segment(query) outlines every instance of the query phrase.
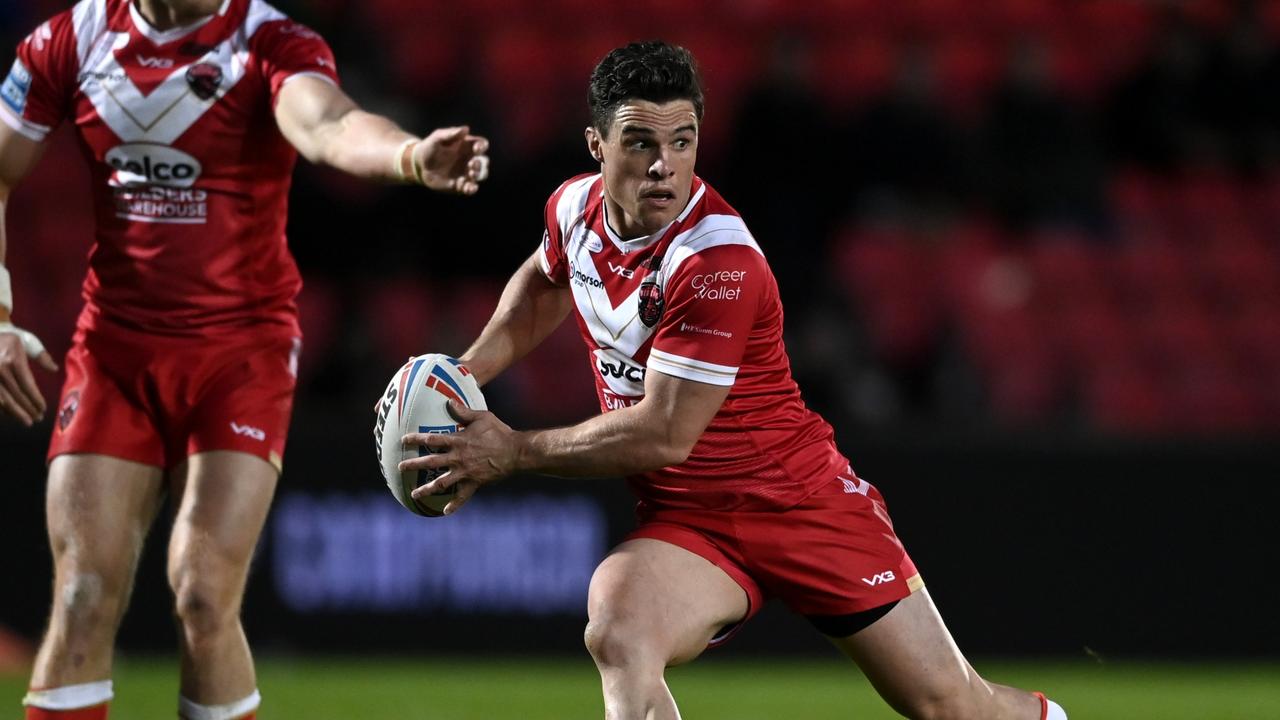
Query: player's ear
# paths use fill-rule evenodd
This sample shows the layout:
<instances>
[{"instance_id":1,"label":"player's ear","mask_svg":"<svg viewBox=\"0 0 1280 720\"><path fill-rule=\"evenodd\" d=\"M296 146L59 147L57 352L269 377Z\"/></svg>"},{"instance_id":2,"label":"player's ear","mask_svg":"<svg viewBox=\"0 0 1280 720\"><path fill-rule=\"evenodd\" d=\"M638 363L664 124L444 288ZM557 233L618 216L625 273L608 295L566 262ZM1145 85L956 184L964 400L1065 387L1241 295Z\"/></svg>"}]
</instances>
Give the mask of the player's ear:
<instances>
[{"instance_id":1,"label":"player's ear","mask_svg":"<svg viewBox=\"0 0 1280 720\"><path fill-rule=\"evenodd\" d=\"M602 146L603 142L597 130L592 126L588 126L584 132L589 152L596 161L602 163L604 162Z\"/></svg>"}]
</instances>

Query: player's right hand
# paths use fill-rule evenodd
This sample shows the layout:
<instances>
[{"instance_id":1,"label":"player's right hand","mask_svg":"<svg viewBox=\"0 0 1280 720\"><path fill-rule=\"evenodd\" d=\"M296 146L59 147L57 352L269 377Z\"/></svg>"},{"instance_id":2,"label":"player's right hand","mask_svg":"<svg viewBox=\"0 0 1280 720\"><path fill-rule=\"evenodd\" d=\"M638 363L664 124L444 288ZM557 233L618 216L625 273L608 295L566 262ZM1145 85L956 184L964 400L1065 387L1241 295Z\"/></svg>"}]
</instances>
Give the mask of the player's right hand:
<instances>
[{"instance_id":1,"label":"player's right hand","mask_svg":"<svg viewBox=\"0 0 1280 720\"><path fill-rule=\"evenodd\" d=\"M42 368L56 373L58 367L39 339L34 334L15 326L9 322L0 322L0 412L13 416L20 422L29 427L44 416L47 406L30 369L28 358L33 358Z\"/></svg>"}]
</instances>

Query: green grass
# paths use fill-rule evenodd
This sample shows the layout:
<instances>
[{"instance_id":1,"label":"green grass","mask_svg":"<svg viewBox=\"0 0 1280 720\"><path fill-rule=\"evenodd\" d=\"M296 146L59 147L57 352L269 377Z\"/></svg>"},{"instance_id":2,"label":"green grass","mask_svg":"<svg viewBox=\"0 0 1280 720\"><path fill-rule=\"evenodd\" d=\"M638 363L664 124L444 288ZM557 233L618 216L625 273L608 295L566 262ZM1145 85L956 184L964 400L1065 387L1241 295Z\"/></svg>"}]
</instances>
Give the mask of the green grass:
<instances>
[{"instance_id":1,"label":"green grass","mask_svg":"<svg viewBox=\"0 0 1280 720\"><path fill-rule=\"evenodd\" d=\"M265 698L261 720L311 720L495 720L503 718L529 720L602 717L598 680L590 660L585 658L479 660L475 659L297 658L274 657L259 660L260 684ZM976 663L981 672L993 681L1043 690L1064 705L1074 720L1152 718L1162 720L1263 720L1280 718L1280 664L1217 664L1063 663L1032 661ZM708 658L668 673L668 681L686 719L780 720L875 719L895 717L852 666L834 658L829 661L786 660L740 662ZM175 717L176 668L172 660L130 659L118 662L112 718L130 720ZM25 677L0 675L0 717L14 716L25 685Z\"/></svg>"}]
</instances>

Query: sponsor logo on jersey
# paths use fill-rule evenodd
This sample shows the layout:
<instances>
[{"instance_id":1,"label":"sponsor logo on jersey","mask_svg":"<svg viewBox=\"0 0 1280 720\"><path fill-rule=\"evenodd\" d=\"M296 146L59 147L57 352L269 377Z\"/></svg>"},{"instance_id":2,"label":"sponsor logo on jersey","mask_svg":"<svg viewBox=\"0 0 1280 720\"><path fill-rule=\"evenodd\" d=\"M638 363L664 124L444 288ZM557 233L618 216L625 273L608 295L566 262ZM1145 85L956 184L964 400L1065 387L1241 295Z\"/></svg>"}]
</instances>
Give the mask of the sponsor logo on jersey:
<instances>
[{"instance_id":1,"label":"sponsor logo on jersey","mask_svg":"<svg viewBox=\"0 0 1280 720\"><path fill-rule=\"evenodd\" d=\"M869 578L861 578L862 582L870 586L875 586L896 580L896 575L892 570L879 573Z\"/></svg>"},{"instance_id":2,"label":"sponsor logo on jersey","mask_svg":"<svg viewBox=\"0 0 1280 720\"><path fill-rule=\"evenodd\" d=\"M604 289L604 282L581 271L573 261L570 261L569 266L571 278L573 283L581 287L590 287L600 289Z\"/></svg>"},{"instance_id":3,"label":"sponsor logo on jersey","mask_svg":"<svg viewBox=\"0 0 1280 720\"><path fill-rule=\"evenodd\" d=\"M608 266L612 272L626 279L631 279L634 277L635 271L624 266L614 264L612 261L608 261Z\"/></svg>"},{"instance_id":4,"label":"sponsor logo on jersey","mask_svg":"<svg viewBox=\"0 0 1280 720\"><path fill-rule=\"evenodd\" d=\"M210 63L199 63L189 66L186 72L186 80L193 93L202 100L207 100L215 95L223 79L222 69L217 65Z\"/></svg>"},{"instance_id":5,"label":"sponsor logo on jersey","mask_svg":"<svg viewBox=\"0 0 1280 720\"><path fill-rule=\"evenodd\" d=\"M644 398L638 397L627 397L618 395L607 390L602 390L602 396L606 411L610 411L622 409L633 406L640 402Z\"/></svg>"},{"instance_id":6,"label":"sponsor logo on jersey","mask_svg":"<svg viewBox=\"0 0 1280 720\"><path fill-rule=\"evenodd\" d=\"M741 296L741 284L731 288L729 283L740 283L745 277L748 271L736 270L723 270L714 272L694 275L690 282L697 298L707 300L738 300Z\"/></svg>"},{"instance_id":7,"label":"sponsor logo on jersey","mask_svg":"<svg viewBox=\"0 0 1280 720\"><path fill-rule=\"evenodd\" d=\"M14 113L21 117L24 111L32 80L30 73L20 60L15 59L9 73L0 88L0 97Z\"/></svg>"},{"instance_id":8,"label":"sponsor logo on jersey","mask_svg":"<svg viewBox=\"0 0 1280 720\"><path fill-rule=\"evenodd\" d=\"M638 366L633 358L614 348L601 347L594 350L595 365L604 386L608 391L624 396L640 396L644 394L644 382L646 370L643 366Z\"/></svg>"},{"instance_id":9,"label":"sponsor logo on jersey","mask_svg":"<svg viewBox=\"0 0 1280 720\"><path fill-rule=\"evenodd\" d=\"M57 418L58 426L60 431L65 431L72 421L78 409L80 402L80 392L76 389L67 394L59 411Z\"/></svg>"},{"instance_id":10,"label":"sponsor logo on jersey","mask_svg":"<svg viewBox=\"0 0 1280 720\"><path fill-rule=\"evenodd\" d=\"M725 331L713 328L705 328L688 324L683 321L680 326L680 332L701 334L724 338L728 339L733 337L733 333L729 331Z\"/></svg>"},{"instance_id":11,"label":"sponsor logo on jersey","mask_svg":"<svg viewBox=\"0 0 1280 720\"><path fill-rule=\"evenodd\" d=\"M203 224L207 222L208 213L207 192L199 189L175 189L160 187L149 187L140 189L116 188L114 198L118 218L144 222L182 224Z\"/></svg>"},{"instance_id":12,"label":"sponsor logo on jersey","mask_svg":"<svg viewBox=\"0 0 1280 720\"><path fill-rule=\"evenodd\" d=\"M100 83L105 82L118 83L128 79L127 74L122 71L83 71L78 76L78 82L81 83L90 79L98 81Z\"/></svg>"},{"instance_id":13,"label":"sponsor logo on jersey","mask_svg":"<svg viewBox=\"0 0 1280 720\"><path fill-rule=\"evenodd\" d=\"M232 430L236 435L249 438L259 442L265 441L266 437L266 433L261 429L247 424L243 425L239 424L234 421L230 421L230 426Z\"/></svg>"},{"instance_id":14,"label":"sponsor logo on jersey","mask_svg":"<svg viewBox=\"0 0 1280 720\"><path fill-rule=\"evenodd\" d=\"M598 367L602 376L628 380L636 383L643 382L645 374L645 369L637 367L625 362L620 362L614 363L605 358L598 358Z\"/></svg>"},{"instance_id":15,"label":"sponsor logo on jersey","mask_svg":"<svg viewBox=\"0 0 1280 720\"><path fill-rule=\"evenodd\" d=\"M136 58L139 64L144 68L171 69L174 65L174 60L168 58L154 57L147 57L137 53Z\"/></svg>"},{"instance_id":16,"label":"sponsor logo on jersey","mask_svg":"<svg viewBox=\"0 0 1280 720\"><path fill-rule=\"evenodd\" d=\"M152 143L126 143L113 148L106 153L104 161L116 170L109 181L112 186L128 188L155 186L178 188L190 188L200 176L202 169L201 163L189 154L168 146Z\"/></svg>"}]
</instances>

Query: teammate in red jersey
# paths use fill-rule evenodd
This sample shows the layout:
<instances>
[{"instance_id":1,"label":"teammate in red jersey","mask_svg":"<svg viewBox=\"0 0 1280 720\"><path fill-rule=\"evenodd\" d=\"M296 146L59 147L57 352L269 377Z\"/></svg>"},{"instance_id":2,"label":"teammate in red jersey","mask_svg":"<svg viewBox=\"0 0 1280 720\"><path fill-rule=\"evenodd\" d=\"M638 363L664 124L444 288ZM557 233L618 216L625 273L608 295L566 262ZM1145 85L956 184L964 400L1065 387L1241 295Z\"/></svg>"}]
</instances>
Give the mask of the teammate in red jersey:
<instances>
[{"instance_id":1,"label":"teammate in red jersey","mask_svg":"<svg viewBox=\"0 0 1280 720\"><path fill-rule=\"evenodd\" d=\"M26 699L27 718L103 718L111 695L112 644L129 596L141 543L166 491L176 507L167 563L181 635L181 716L193 720L252 718L259 703L252 659L238 616L247 570L277 482L292 400L299 333L294 299L301 282L284 237L289 180L298 154L364 178L419 183L438 191L473 194L487 172L487 141L463 127L440 129L421 139L360 108L339 89L335 61L325 41L261 0L83 0L39 27L18 46L17 58L0 86L0 213L11 189L37 161L46 135L64 119L74 122L91 174L97 229L79 318L49 453L47 515L55 568L52 610ZM35 385L28 356L50 371L56 366L34 335L15 326L10 274L0 264L0 408L28 426L45 414L45 403ZM7 240L0 231L0 263Z\"/></svg>"},{"instance_id":2,"label":"teammate in red jersey","mask_svg":"<svg viewBox=\"0 0 1280 720\"><path fill-rule=\"evenodd\" d=\"M692 659L741 625L771 596L804 615L854 661L893 708L912 718L1065 719L1061 708L1037 694L989 683L979 677L957 649L892 526L879 491L855 475L835 445L831 427L802 403L782 342L782 312L776 284L762 252L736 212L694 173L703 99L691 56L685 50L654 41L615 49L594 69L590 90L592 121L585 138L601 172L566 181L547 203L543 245L512 277L488 326L461 359L483 384L531 350L573 311L589 350L604 414L567 428L515 433L492 414L451 406L468 431L454 435L410 434L405 438L436 453L402 463L403 468L452 470L415 491L415 496L457 486L447 513L460 508L480 486L520 471L582 477L626 476L639 497L639 527L599 565L590 585L586 642L601 673L607 718L678 718L678 711L664 680L664 668Z\"/></svg>"}]
</instances>

